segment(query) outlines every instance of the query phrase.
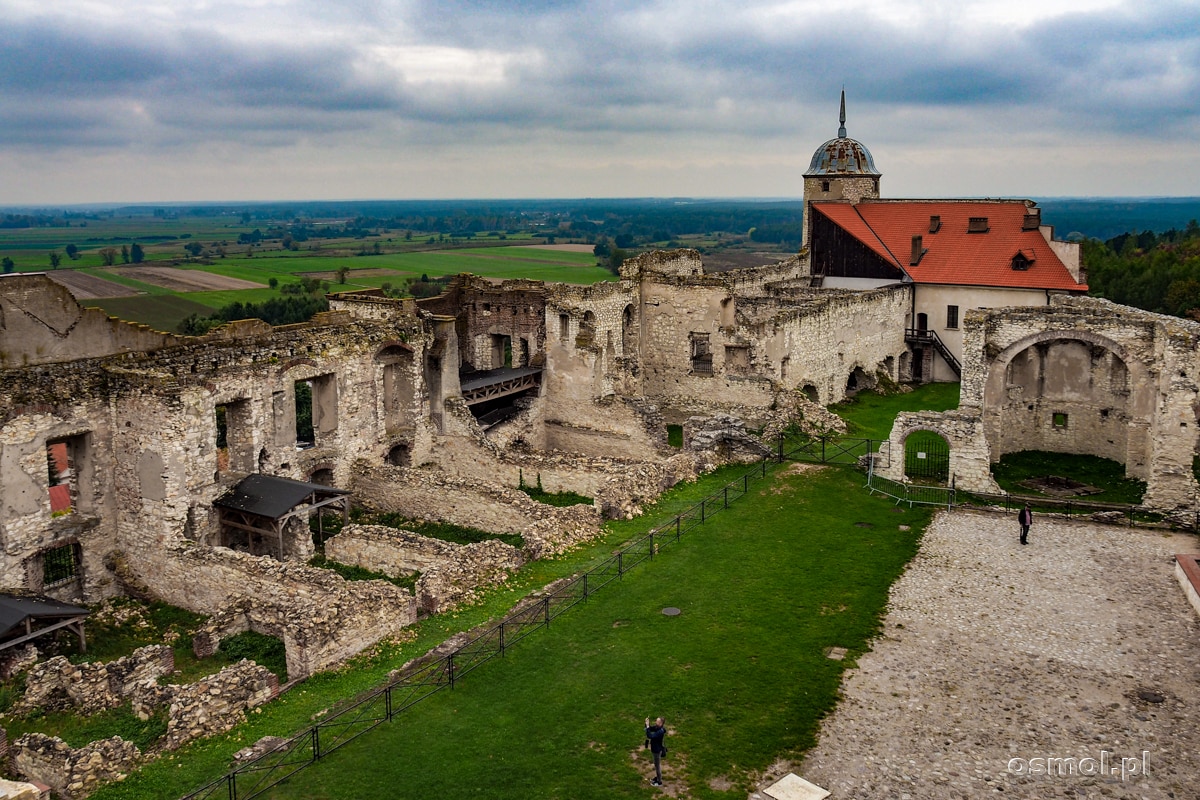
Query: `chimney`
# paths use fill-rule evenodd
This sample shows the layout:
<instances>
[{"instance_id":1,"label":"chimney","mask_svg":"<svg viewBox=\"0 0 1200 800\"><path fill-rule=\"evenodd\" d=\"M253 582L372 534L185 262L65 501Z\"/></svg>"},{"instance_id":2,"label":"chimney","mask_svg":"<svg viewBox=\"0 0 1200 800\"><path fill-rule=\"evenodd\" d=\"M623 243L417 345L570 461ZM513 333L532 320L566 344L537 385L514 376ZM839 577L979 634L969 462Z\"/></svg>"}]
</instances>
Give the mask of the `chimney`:
<instances>
[{"instance_id":1,"label":"chimney","mask_svg":"<svg viewBox=\"0 0 1200 800\"><path fill-rule=\"evenodd\" d=\"M910 266L917 266L928 249L922 248L923 240L922 235L914 235L912 238L912 247L910 261Z\"/></svg>"},{"instance_id":2,"label":"chimney","mask_svg":"<svg viewBox=\"0 0 1200 800\"><path fill-rule=\"evenodd\" d=\"M968 221L968 233L987 233L989 230L989 222L988 217L970 217Z\"/></svg>"},{"instance_id":3,"label":"chimney","mask_svg":"<svg viewBox=\"0 0 1200 800\"><path fill-rule=\"evenodd\" d=\"M929 233L936 233L940 230L941 224L941 220L939 215L930 215Z\"/></svg>"}]
</instances>

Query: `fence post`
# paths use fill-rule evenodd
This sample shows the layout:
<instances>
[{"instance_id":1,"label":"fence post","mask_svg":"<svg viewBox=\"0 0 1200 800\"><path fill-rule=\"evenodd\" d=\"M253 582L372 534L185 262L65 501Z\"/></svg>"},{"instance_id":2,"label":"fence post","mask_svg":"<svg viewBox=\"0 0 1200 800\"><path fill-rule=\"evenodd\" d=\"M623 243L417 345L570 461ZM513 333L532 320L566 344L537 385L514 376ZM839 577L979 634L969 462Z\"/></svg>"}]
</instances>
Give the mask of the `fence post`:
<instances>
[{"instance_id":1,"label":"fence post","mask_svg":"<svg viewBox=\"0 0 1200 800\"><path fill-rule=\"evenodd\" d=\"M623 551L619 551L617 555L618 575L619 577L623 575Z\"/></svg>"},{"instance_id":2,"label":"fence post","mask_svg":"<svg viewBox=\"0 0 1200 800\"><path fill-rule=\"evenodd\" d=\"M227 783L228 793L230 800L237 800L236 771L229 773Z\"/></svg>"},{"instance_id":3,"label":"fence post","mask_svg":"<svg viewBox=\"0 0 1200 800\"><path fill-rule=\"evenodd\" d=\"M652 529L648 535L649 541L649 558L653 560L654 554L654 533Z\"/></svg>"},{"instance_id":4,"label":"fence post","mask_svg":"<svg viewBox=\"0 0 1200 800\"><path fill-rule=\"evenodd\" d=\"M585 572L582 577L583 589L583 594L582 599L585 600L588 598L588 577L589 573Z\"/></svg>"},{"instance_id":5,"label":"fence post","mask_svg":"<svg viewBox=\"0 0 1200 800\"><path fill-rule=\"evenodd\" d=\"M321 756L320 752L319 731L319 726L315 725L311 730L312 761L319 760Z\"/></svg>"},{"instance_id":6,"label":"fence post","mask_svg":"<svg viewBox=\"0 0 1200 800\"><path fill-rule=\"evenodd\" d=\"M392 720L394 716L392 698L392 690L393 686L390 682L385 688L385 701L386 717L388 721Z\"/></svg>"},{"instance_id":7,"label":"fence post","mask_svg":"<svg viewBox=\"0 0 1200 800\"><path fill-rule=\"evenodd\" d=\"M822 452L821 463L826 463L826 437L822 435L821 440L821 450Z\"/></svg>"},{"instance_id":8,"label":"fence post","mask_svg":"<svg viewBox=\"0 0 1200 800\"><path fill-rule=\"evenodd\" d=\"M724 501L724 508L728 509L728 485L723 489Z\"/></svg>"},{"instance_id":9,"label":"fence post","mask_svg":"<svg viewBox=\"0 0 1200 800\"><path fill-rule=\"evenodd\" d=\"M548 594L544 599L544 624L548 627L550 623L551 619L550 606L550 597Z\"/></svg>"},{"instance_id":10,"label":"fence post","mask_svg":"<svg viewBox=\"0 0 1200 800\"><path fill-rule=\"evenodd\" d=\"M703 522L705 521L705 504L706 500L702 499L700 506L700 521Z\"/></svg>"},{"instance_id":11,"label":"fence post","mask_svg":"<svg viewBox=\"0 0 1200 800\"><path fill-rule=\"evenodd\" d=\"M499 650L502 656L505 652L506 645L505 640L505 622L501 621L499 628Z\"/></svg>"},{"instance_id":12,"label":"fence post","mask_svg":"<svg viewBox=\"0 0 1200 800\"><path fill-rule=\"evenodd\" d=\"M676 541L680 540L681 532L681 515L677 515L675 519L675 523Z\"/></svg>"},{"instance_id":13,"label":"fence post","mask_svg":"<svg viewBox=\"0 0 1200 800\"><path fill-rule=\"evenodd\" d=\"M784 437L782 431L779 435L778 444L778 460L781 464L784 459Z\"/></svg>"},{"instance_id":14,"label":"fence post","mask_svg":"<svg viewBox=\"0 0 1200 800\"><path fill-rule=\"evenodd\" d=\"M453 659L454 655L452 651L447 657L447 667L449 687L453 688L455 683L454 667L454 663Z\"/></svg>"},{"instance_id":15,"label":"fence post","mask_svg":"<svg viewBox=\"0 0 1200 800\"><path fill-rule=\"evenodd\" d=\"M748 493L748 473L746 473L743 478L744 486L744 490L743 488L744 493Z\"/></svg>"}]
</instances>

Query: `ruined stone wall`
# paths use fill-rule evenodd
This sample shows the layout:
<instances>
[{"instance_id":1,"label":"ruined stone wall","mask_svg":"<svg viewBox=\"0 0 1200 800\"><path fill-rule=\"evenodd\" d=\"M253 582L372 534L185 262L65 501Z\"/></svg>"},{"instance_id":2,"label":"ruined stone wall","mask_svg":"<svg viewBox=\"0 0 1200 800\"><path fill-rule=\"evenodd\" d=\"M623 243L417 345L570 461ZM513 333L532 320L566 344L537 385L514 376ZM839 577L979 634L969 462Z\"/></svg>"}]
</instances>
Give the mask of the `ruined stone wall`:
<instances>
[{"instance_id":1,"label":"ruined stone wall","mask_svg":"<svg viewBox=\"0 0 1200 800\"><path fill-rule=\"evenodd\" d=\"M880 476L901 482L905 481L905 442L910 435L918 431L932 431L943 437L949 446L949 474L956 487L962 490L996 494L1001 491L991 475L988 459L988 446L981 418L969 411L954 410L946 412L902 412L897 415L889 439L888 451L890 458L877 460L875 469Z\"/></svg>"},{"instance_id":2,"label":"ruined stone wall","mask_svg":"<svg viewBox=\"0 0 1200 800\"><path fill-rule=\"evenodd\" d=\"M160 677L171 674L175 667L173 650L165 645L151 645L135 650L131 655L108 662L88 662L73 665L63 656L57 656L35 665L26 675L24 696L13 706L14 713L25 714L35 709L49 711L71 709L84 717L127 703L139 684L156 681Z\"/></svg>"},{"instance_id":3,"label":"ruined stone wall","mask_svg":"<svg viewBox=\"0 0 1200 800\"><path fill-rule=\"evenodd\" d=\"M194 740L226 732L246 720L246 712L273 700L280 692L279 678L266 668L245 658L189 685L142 685L140 694L134 698L133 712L146 716L165 706L168 710L167 730L159 745L165 750L174 750Z\"/></svg>"},{"instance_id":4,"label":"ruined stone wall","mask_svg":"<svg viewBox=\"0 0 1200 800\"><path fill-rule=\"evenodd\" d=\"M423 310L437 315L454 317L459 347L459 360L477 371L505 367L506 354L503 340L507 337L511 346L510 366L517 367L540 363L546 340L545 319L545 283L529 280L505 280L498 285L484 278L465 273L457 275L448 289L436 297L418 300L417 305Z\"/></svg>"},{"instance_id":5,"label":"ruined stone wall","mask_svg":"<svg viewBox=\"0 0 1200 800\"><path fill-rule=\"evenodd\" d=\"M189 339L149 354L127 354L0 372L0 540L3 544L0 579L5 588L45 591L66 600L95 600L117 591L103 566L104 553L118 547L152 563L163 551L185 539L221 544L211 502L245 474L259 472L308 481L318 471L335 485L347 483L347 459L367 456L384 463L398 447L407 459L425 459L433 442L423 350L433 337L401 304L381 304L389 316L356 321L348 310L321 314L310 324L273 328L258 321L233 322L200 339ZM46 447L53 440L70 444L74 493L69 512L52 513ZM69 545L78 548L78 577L59 586L42 586L42 553ZM313 382L316 443L299 447L296 436L295 381ZM231 446L217 451L216 407L225 407ZM305 531L288 544L290 556L304 559L311 548Z\"/></svg>"},{"instance_id":6,"label":"ruined stone wall","mask_svg":"<svg viewBox=\"0 0 1200 800\"><path fill-rule=\"evenodd\" d=\"M361 463L355 473L353 486L356 494L367 507L375 510L398 513L405 517L450 523L498 533L516 533L524 537L526 553L532 558L539 558L552 552L557 552L598 535L601 516L595 507L583 505L561 508L539 503L517 489L482 480L458 477L438 469L420 468L375 468Z\"/></svg>"},{"instance_id":7,"label":"ruined stone wall","mask_svg":"<svg viewBox=\"0 0 1200 800\"><path fill-rule=\"evenodd\" d=\"M544 426L539 444L541 448L601 456L647 459L656 457L665 444L665 431L655 409L647 413L647 404L623 400L642 396L642 316L635 284L625 281L585 287L558 285L551 288L546 307L546 329L552 332L547 341L546 370L543 374Z\"/></svg>"},{"instance_id":8,"label":"ruined stone wall","mask_svg":"<svg viewBox=\"0 0 1200 800\"><path fill-rule=\"evenodd\" d=\"M155 331L144 325L120 321L97 309L83 309L67 289L43 274L12 274L0 276L0 369L105 356L120 353L153 351L181 342L183 338Z\"/></svg>"},{"instance_id":9,"label":"ruined stone wall","mask_svg":"<svg viewBox=\"0 0 1200 800\"><path fill-rule=\"evenodd\" d=\"M81 748L72 748L61 739L38 733L29 733L19 738L10 748L10 760L15 771L29 778L47 784L61 800L79 800L90 794L103 783L120 780L137 766L142 759L142 754L137 747L118 736L92 742Z\"/></svg>"},{"instance_id":10,"label":"ruined stone wall","mask_svg":"<svg viewBox=\"0 0 1200 800\"><path fill-rule=\"evenodd\" d=\"M1097 455L1124 463L1127 475L1148 481L1145 503L1165 508L1194 507L1199 490L1190 465L1200 440L1196 408L1200 406L1199 323L1150 313L1091 298L1055 296L1050 307L979 310L967 313L964 323L964 368L959 408L982 419L991 463L1007 452L1036 449Z\"/></svg>"},{"instance_id":11,"label":"ruined stone wall","mask_svg":"<svg viewBox=\"0 0 1200 800\"><path fill-rule=\"evenodd\" d=\"M228 550L193 546L169 551L141 570L137 562L129 562L137 574L125 577L126 588L136 594L147 591L169 603L200 613L208 613L243 602L249 629L280 638L285 644L289 679L300 678L330 666L395 633L416 620L415 602L409 593L389 583L378 581L346 581L332 572Z\"/></svg>"},{"instance_id":12,"label":"ruined stone wall","mask_svg":"<svg viewBox=\"0 0 1200 800\"><path fill-rule=\"evenodd\" d=\"M720 273L727 283L733 293L739 297L765 297L772 293L772 287L776 285L805 279L805 285L810 272L810 263L807 255L796 255L775 263L752 268L730 270Z\"/></svg>"},{"instance_id":13,"label":"ruined stone wall","mask_svg":"<svg viewBox=\"0 0 1200 800\"><path fill-rule=\"evenodd\" d=\"M0 540L4 552L0 564L0 586L7 589L33 591L71 602L108 595L101 555L117 541L111 440L113 431L110 405L103 398L89 397L78 388L94 380L103 381L104 375L80 373L74 381L66 371L48 373L0 372ZM69 452L71 477L64 484L71 498L68 510L52 511L47 446L52 441L65 442ZM68 547L76 548L80 563L76 578L49 586L44 580L43 554Z\"/></svg>"},{"instance_id":14,"label":"ruined stone wall","mask_svg":"<svg viewBox=\"0 0 1200 800\"><path fill-rule=\"evenodd\" d=\"M380 526L349 525L326 542L326 556L332 560L395 576L420 572L415 589L418 608L429 613L440 613L465 602L471 602L480 588L503 582L511 572L521 567L526 562L518 549L497 540L461 545L430 538L408 531Z\"/></svg>"},{"instance_id":15,"label":"ruined stone wall","mask_svg":"<svg viewBox=\"0 0 1200 800\"><path fill-rule=\"evenodd\" d=\"M846 396L848 378L857 370L871 377L881 368L895 380L899 358L906 350L903 331L910 298L907 286L861 292L829 291L808 295L800 302L775 297L735 298L713 279L647 280L643 282L645 355L643 365L646 395L666 409L668 417L678 420L709 410L723 410L754 419L775 404L778 390L808 387L823 405L839 401ZM696 357L700 349L706 349L711 359L707 364Z\"/></svg>"}]
</instances>

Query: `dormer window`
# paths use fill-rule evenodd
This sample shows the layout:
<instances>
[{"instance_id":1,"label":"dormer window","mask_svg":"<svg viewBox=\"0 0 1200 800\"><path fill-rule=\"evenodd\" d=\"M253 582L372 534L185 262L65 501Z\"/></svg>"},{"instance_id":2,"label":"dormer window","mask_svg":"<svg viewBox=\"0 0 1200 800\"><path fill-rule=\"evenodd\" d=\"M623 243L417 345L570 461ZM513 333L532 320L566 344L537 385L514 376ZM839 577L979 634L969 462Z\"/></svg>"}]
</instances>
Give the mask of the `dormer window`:
<instances>
[{"instance_id":1,"label":"dormer window","mask_svg":"<svg viewBox=\"0 0 1200 800\"><path fill-rule=\"evenodd\" d=\"M1023 271L1028 270L1036 259L1034 252L1028 249L1024 249L1014 254L1011 261L1012 270Z\"/></svg>"},{"instance_id":2,"label":"dormer window","mask_svg":"<svg viewBox=\"0 0 1200 800\"><path fill-rule=\"evenodd\" d=\"M940 230L941 224L941 220L939 215L931 215L930 218L929 228L928 233L936 233Z\"/></svg>"},{"instance_id":3,"label":"dormer window","mask_svg":"<svg viewBox=\"0 0 1200 800\"><path fill-rule=\"evenodd\" d=\"M969 217L967 233L987 233L989 230L989 223L987 217Z\"/></svg>"}]
</instances>

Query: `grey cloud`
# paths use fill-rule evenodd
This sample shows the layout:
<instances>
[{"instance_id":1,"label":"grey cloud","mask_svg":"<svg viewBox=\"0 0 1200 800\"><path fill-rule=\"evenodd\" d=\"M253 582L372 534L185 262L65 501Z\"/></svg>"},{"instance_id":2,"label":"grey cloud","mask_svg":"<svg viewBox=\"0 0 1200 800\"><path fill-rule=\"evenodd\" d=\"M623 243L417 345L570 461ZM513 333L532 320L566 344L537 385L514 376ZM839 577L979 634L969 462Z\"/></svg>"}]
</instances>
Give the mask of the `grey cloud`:
<instances>
[{"instance_id":1,"label":"grey cloud","mask_svg":"<svg viewBox=\"0 0 1200 800\"><path fill-rule=\"evenodd\" d=\"M1080 129L1145 132L1164 125L1185 131L1195 124L1200 96L1200 10L1186 5L1150 6L1133 18L1122 10L1073 15L1020 30L1000 27L972 30L897 27L865 16L849 24L795 22L764 33L733 9L699 6L685 14L688 26L645 24L654 8L634 3L544 2L515 7L499 0L461 0L454 2L314 5L297 9L330 33L318 43L285 44L274 38L248 47L213 28L185 28L140 38L135 27L102 29L89 24L5 23L11 45L0 52L0 106L17 112L19 132L0 132L0 141L25 145L116 144L127 141L185 143L190 139L283 142L309 136L444 128L446 140L486 139L507 131L747 134L773 135L804 111L824 131L838 87L846 83L856 114L884 114L899 108L969 110L1048 104L1061 123ZM478 85L406 84L395 76L358 69L363 41L381 43L402 32L426 44L513 52L536 47L543 61L514 64L505 82ZM117 124L103 102L145 107L146 122ZM1170 84L1161 94L1140 94L1127 88L1136 82ZM52 113L19 110L31 97L62 108ZM733 98L739 111L731 116L711 112L721 97Z\"/></svg>"}]
</instances>

